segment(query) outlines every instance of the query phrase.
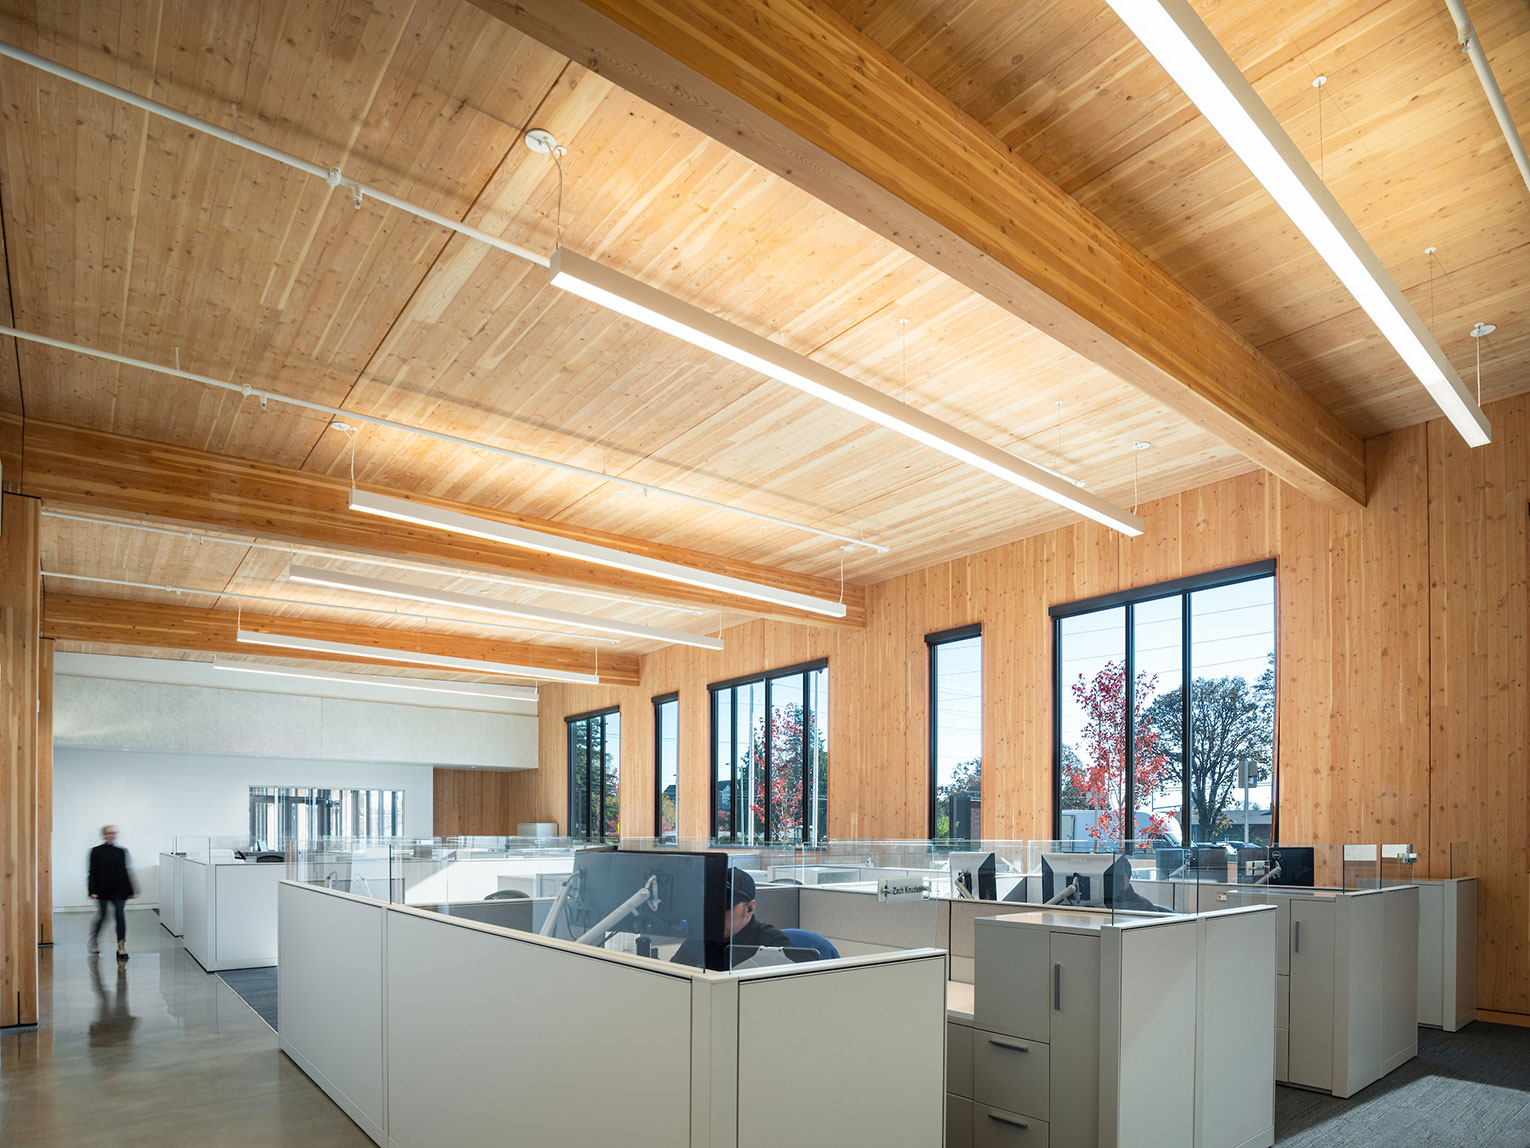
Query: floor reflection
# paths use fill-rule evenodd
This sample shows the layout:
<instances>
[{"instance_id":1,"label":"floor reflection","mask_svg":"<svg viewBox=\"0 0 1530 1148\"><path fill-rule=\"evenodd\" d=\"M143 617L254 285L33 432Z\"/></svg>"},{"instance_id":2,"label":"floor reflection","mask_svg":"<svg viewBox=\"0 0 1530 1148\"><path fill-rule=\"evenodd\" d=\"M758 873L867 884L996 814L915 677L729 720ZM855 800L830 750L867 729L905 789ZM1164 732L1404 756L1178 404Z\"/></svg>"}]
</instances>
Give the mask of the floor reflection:
<instances>
[{"instance_id":1,"label":"floor reflection","mask_svg":"<svg viewBox=\"0 0 1530 1148\"><path fill-rule=\"evenodd\" d=\"M90 957L89 961L92 983L98 1002L97 1017L89 1026L89 1043L93 1049L125 1043L130 1039L133 1027L137 1020L129 1008L128 991L128 960L105 957ZM102 965L114 965L114 974L103 974ZM107 986L108 975L112 977L112 987L109 993Z\"/></svg>"}]
</instances>

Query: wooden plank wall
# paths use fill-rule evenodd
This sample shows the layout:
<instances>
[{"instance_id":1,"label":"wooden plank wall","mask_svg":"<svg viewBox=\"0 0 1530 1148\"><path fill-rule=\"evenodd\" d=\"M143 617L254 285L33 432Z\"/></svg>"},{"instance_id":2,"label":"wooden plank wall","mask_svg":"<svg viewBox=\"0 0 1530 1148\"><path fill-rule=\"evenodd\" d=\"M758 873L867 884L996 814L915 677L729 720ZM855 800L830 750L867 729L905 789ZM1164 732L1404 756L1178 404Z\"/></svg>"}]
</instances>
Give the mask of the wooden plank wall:
<instances>
[{"instance_id":1,"label":"wooden plank wall","mask_svg":"<svg viewBox=\"0 0 1530 1148\"><path fill-rule=\"evenodd\" d=\"M1148 533L1130 540L1093 525L1074 526L890 580L868 588L868 627L862 634L759 621L728 631L723 653L673 647L645 657L638 688L544 686L539 703L539 771L509 777L511 820L567 820L564 716L615 704L622 706L623 831L638 836L652 834L652 696L674 689L681 695L681 836L707 836L708 683L820 657L830 660L830 827L836 839L925 835L925 634L969 622L984 623L984 829L991 838L1042 838L1051 832L1051 605L1271 557L1277 559L1280 835L1290 841L1410 843L1419 849L1421 875L1448 875L1450 842L1471 842L1481 883L1479 1001L1482 1008L1530 1015L1530 769L1525 742L1530 731L1530 395L1490 405L1495 444L1468 452L1443 420L1367 440L1371 502L1365 511L1335 513L1261 471L1143 505Z\"/></svg>"},{"instance_id":2,"label":"wooden plank wall","mask_svg":"<svg viewBox=\"0 0 1530 1148\"><path fill-rule=\"evenodd\" d=\"M52 839L53 815L53 715L54 693L54 641L42 638L39 642L37 731L36 736L36 774L37 778L36 853L38 928L38 945L53 945Z\"/></svg>"},{"instance_id":3,"label":"wooden plank wall","mask_svg":"<svg viewBox=\"0 0 1530 1148\"><path fill-rule=\"evenodd\" d=\"M0 496L0 735L4 738L0 748L0 1028L38 1023L38 938L36 742L39 624L41 613L41 582L39 562L40 501L34 498L7 493Z\"/></svg>"},{"instance_id":4,"label":"wooden plank wall","mask_svg":"<svg viewBox=\"0 0 1530 1148\"><path fill-rule=\"evenodd\" d=\"M513 834L516 830L510 814L509 783L512 771L438 768L433 771L433 833L438 836L496 836Z\"/></svg>"}]
</instances>

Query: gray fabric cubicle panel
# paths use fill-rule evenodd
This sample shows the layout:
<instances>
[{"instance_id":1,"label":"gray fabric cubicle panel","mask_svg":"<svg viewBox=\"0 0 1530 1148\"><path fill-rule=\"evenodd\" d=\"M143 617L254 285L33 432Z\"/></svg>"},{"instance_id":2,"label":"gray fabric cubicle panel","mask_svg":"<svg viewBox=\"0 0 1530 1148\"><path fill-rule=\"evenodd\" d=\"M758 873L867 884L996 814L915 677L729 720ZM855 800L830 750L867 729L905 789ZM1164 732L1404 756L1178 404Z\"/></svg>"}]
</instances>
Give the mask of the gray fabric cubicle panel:
<instances>
[{"instance_id":1,"label":"gray fabric cubicle panel","mask_svg":"<svg viewBox=\"0 0 1530 1148\"><path fill-rule=\"evenodd\" d=\"M942 1144L945 1079L945 958L933 953L874 967L753 980L741 979L738 985L738 1081L737 1128L737 1148L771 1148L784 1142L836 1146L875 1145L879 1148L928 1148Z\"/></svg>"},{"instance_id":2,"label":"gray fabric cubicle panel","mask_svg":"<svg viewBox=\"0 0 1530 1148\"><path fill-rule=\"evenodd\" d=\"M803 888L799 886L773 886L759 885L757 889L757 918L778 928L801 928L799 906L799 895Z\"/></svg>"},{"instance_id":3,"label":"gray fabric cubicle panel","mask_svg":"<svg viewBox=\"0 0 1530 1148\"><path fill-rule=\"evenodd\" d=\"M391 909L387 932L387 1083L389 1140L399 1148L505 1143L547 1145L600 1143L615 1136L634 1148L687 1144L691 1133L692 983L689 977L578 953L448 920Z\"/></svg>"},{"instance_id":4,"label":"gray fabric cubicle panel","mask_svg":"<svg viewBox=\"0 0 1530 1148\"><path fill-rule=\"evenodd\" d=\"M880 903L874 893L841 891L805 886L800 889L799 912L800 927L828 937L895 949L935 947L937 939L937 900Z\"/></svg>"}]
</instances>

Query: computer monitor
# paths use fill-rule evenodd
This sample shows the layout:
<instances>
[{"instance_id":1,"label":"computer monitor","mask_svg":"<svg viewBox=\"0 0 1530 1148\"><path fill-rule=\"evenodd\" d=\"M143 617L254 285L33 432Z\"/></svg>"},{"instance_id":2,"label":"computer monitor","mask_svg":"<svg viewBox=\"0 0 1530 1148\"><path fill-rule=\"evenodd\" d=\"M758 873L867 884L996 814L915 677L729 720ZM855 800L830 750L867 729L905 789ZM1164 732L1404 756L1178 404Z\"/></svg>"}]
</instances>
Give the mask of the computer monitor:
<instances>
[{"instance_id":1,"label":"computer monitor","mask_svg":"<svg viewBox=\"0 0 1530 1148\"><path fill-rule=\"evenodd\" d=\"M996 865L994 853L990 852L953 852L949 856L952 896L959 899L997 900Z\"/></svg>"},{"instance_id":2,"label":"computer monitor","mask_svg":"<svg viewBox=\"0 0 1530 1148\"><path fill-rule=\"evenodd\" d=\"M1114 907L1130 887L1131 868L1127 858L1109 853L1042 853L1042 902L1050 904L1073 885L1074 890L1061 904L1095 907Z\"/></svg>"},{"instance_id":3,"label":"computer monitor","mask_svg":"<svg viewBox=\"0 0 1530 1148\"><path fill-rule=\"evenodd\" d=\"M1269 849L1270 871L1271 875L1266 883L1273 886L1313 887L1315 879L1315 847L1289 846L1275 846Z\"/></svg>"},{"instance_id":4,"label":"computer monitor","mask_svg":"<svg viewBox=\"0 0 1530 1148\"><path fill-rule=\"evenodd\" d=\"M555 902L549 922L543 926L544 934L601 946L618 933L634 934L652 941L720 940L727 909L728 867L725 852L628 851L588 849L575 853L572 874Z\"/></svg>"}]
</instances>

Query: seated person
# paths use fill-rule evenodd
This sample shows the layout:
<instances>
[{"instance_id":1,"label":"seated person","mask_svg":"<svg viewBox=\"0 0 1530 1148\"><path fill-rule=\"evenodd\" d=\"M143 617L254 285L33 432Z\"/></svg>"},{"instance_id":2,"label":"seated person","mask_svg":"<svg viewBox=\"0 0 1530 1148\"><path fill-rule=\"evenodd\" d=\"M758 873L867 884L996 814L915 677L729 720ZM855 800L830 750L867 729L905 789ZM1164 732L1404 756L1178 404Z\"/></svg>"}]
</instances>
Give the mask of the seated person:
<instances>
[{"instance_id":1,"label":"seated person","mask_svg":"<svg viewBox=\"0 0 1530 1148\"><path fill-rule=\"evenodd\" d=\"M756 888L752 876L744 870L732 868L728 869L730 888L729 908L724 918L720 937L708 938L704 943L694 939L685 941L672 959L677 963L699 965L704 951L706 969L713 971L727 971L749 959L761 948L787 948L790 944L788 938L777 928L756 918Z\"/></svg>"}]
</instances>

